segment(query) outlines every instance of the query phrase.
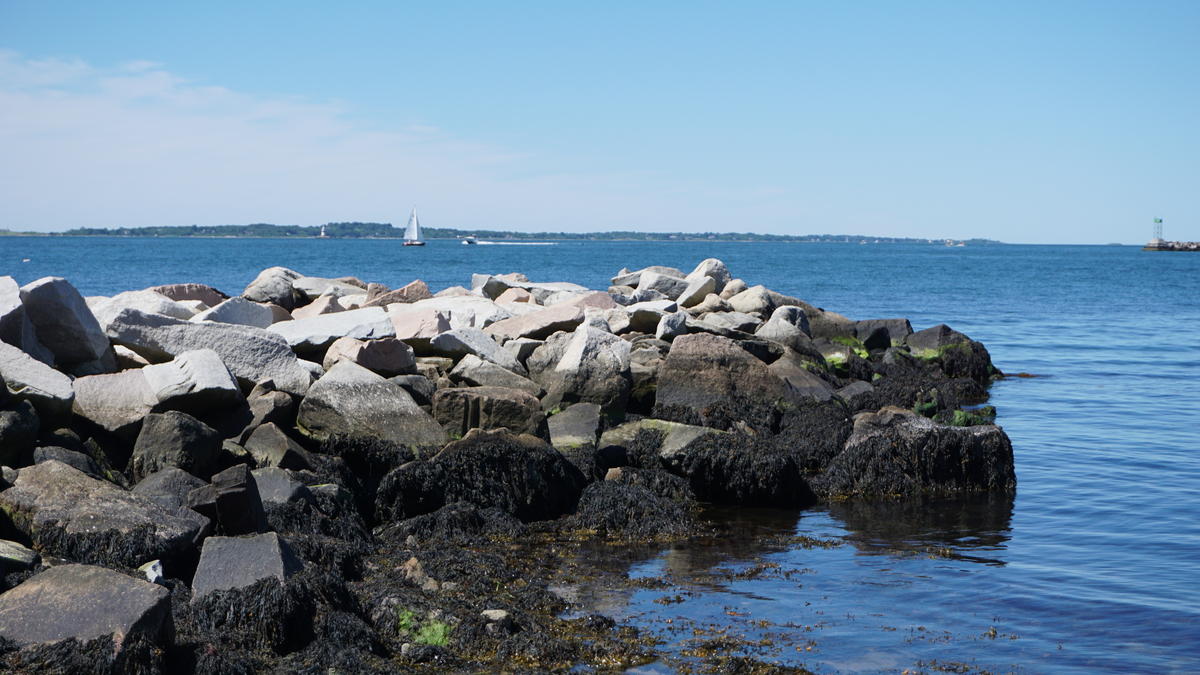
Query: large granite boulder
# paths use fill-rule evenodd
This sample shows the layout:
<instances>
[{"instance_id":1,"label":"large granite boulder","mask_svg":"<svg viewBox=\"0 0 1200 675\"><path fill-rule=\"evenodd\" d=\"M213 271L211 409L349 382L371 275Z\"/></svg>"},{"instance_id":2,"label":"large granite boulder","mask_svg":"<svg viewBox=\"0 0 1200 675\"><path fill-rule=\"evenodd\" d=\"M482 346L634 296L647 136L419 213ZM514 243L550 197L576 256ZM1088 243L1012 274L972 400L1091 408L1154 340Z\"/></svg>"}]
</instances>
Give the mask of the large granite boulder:
<instances>
[{"instance_id":1,"label":"large granite boulder","mask_svg":"<svg viewBox=\"0 0 1200 675\"><path fill-rule=\"evenodd\" d=\"M689 282L676 275L671 275L650 271L645 271L640 275L637 291L656 291L673 300L679 297L689 287Z\"/></svg>"},{"instance_id":2,"label":"large granite boulder","mask_svg":"<svg viewBox=\"0 0 1200 675\"><path fill-rule=\"evenodd\" d=\"M701 304L708 296L716 293L717 283L712 277L702 275L698 277L689 279L685 288L676 298L679 306L686 308L690 308Z\"/></svg>"},{"instance_id":3,"label":"large granite boulder","mask_svg":"<svg viewBox=\"0 0 1200 675\"><path fill-rule=\"evenodd\" d=\"M472 295L438 297L413 303L410 307L437 311L447 318L451 329L474 328L482 329L498 321L512 317L512 312L487 298Z\"/></svg>"},{"instance_id":4,"label":"large granite boulder","mask_svg":"<svg viewBox=\"0 0 1200 675\"><path fill-rule=\"evenodd\" d=\"M71 284L61 277L44 277L21 287L21 299L25 315L35 328L38 339L53 355L60 368L94 373L115 371L115 359L108 338L83 298Z\"/></svg>"},{"instance_id":5,"label":"large granite boulder","mask_svg":"<svg viewBox=\"0 0 1200 675\"><path fill-rule=\"evenodd\" d=\"M356 364L343 361L336 364L312 386L299 406L297 426L301 432L318 441L324 441L332 437L342 437L354 439L375 439L416 448L442 445L447 439L445 433L433 418L419 407L403 388Z\"/></svg>"},{"instance_id":6,"label":"large granite boulder","mask_svg":"<svg viewBox=\"0 0 1200 675\"><path fill-rule=\"evenodd\" d=\"M198 477L210 477L217 465L222 442L220 434L211 427L185 413L173 411L149 414L144 420L132 453L129 470L133 480L138 481L151 474L169 467L176 467Z\"/></svg>"},{"instance_id":7,"label":"large granite boulder","mask_svg":"<svg viewBox=\"0 0 1200 675\"><path fill-rule=\"evenodd\" d=\"M631 272L625 268L610 280L613 286L626 286L635 287L639 286L643 274L650 273L658 274L678 278L684 277L684 273L676 268L664 266L651 266L635 271Z\"/></svg>"},{"instance_id":8,"label":"large granite boulder","mask_svg":"<svg viewBox=\"0 0 1200 675\"><path fill-rule=\"evenodd\" d=\"M196 312L186 305L151 290L123 292L104 300L91 304L91 310L102 330L106 331L111 320L124 309L133 309L148 314L156 314L186 320L190 319Z\"/></svg>"},{"instance_id":9,"label":"large granite boulder","mask_svg":"<svg viewBox=\"0 0 1200 675\"><path fill-rule=\"evenodd\" d=\"M421 280L415 280L400 288L380 293L372 296L368 288L368 298L364 306L379 306L386 307L392 304L409 304L424 300L431 299L433 296L425 282Z\"/></svg>"},{"instance_id":10,"label":"large granite boulder","mask_svg":"<svg viewBox=\"0 0 1200 675\"><path fill-rule=\"evenodd\" d=\"M782 306L775 309L768 320L760 325L755 331L755 335L760 338L770 340L789 347L795 349L803 345L811 345L809 320L801 308L793 306Z\"/></svg>"},{"instance_id":11,"label":"large granite boulder","mask_svg":"<svg viewBox=\"0 0 1200 675\"><path fill-rule=\"evenodd\" d=\"M546 375L548 381L547 392L542 405L548 409L561 405L584 401L599 404L607 417L616 418L622 417L633 384L630 369L630 343L612 334L592 327L583 326L575 331L554 369Z\"/></svg>"},{"instance_id":12,"label":"large granite boulder","mask_svg":"<svg viewBox=\"0 0 1200 675\"><path fill-rule=\"evenodd\" d=\"M38 411L40 416L48 420L64 421L69 417L75 394L69 377L39 361L20 349L4 342L0 342L0 376L8 393L17 398L30 401Z\"/></svg>"},{"instance_id":13,"label":"large granite boulder","mask_svg":"<svg viewBox=\"0 0 1200 675\"><path fill-rule=\"evenodd\" d=\"M106 568L88 565L65 564L47 569L0 596L0 637L15 646L22 647L73 639L83 644L98 638L112 638L108 650L119 652L128 644L136 644L141 640L166 647L174 638L169 590Z\"/></svg>"},{"instance_id":14,"label":"large granite boulder","mask_svg":"<svg viewBox=\"0 0 1200 675\"><path fill-rule=\"evenodd\" d=\"M690 283L705 278L709 278L713 280L714 287L711 293L719 294L732 279L731 275L725 264L720 259L709 258L700 262L685 278Z\"/></svg>"},{"instance_id":15,"label":"large granite boulder","mask_svg":"<svg viewBox=\"0 0 1200 675\"><path fill-rule=\"evenodd\" d=\"M153 362L164 361L190 350L210 349L216 352L231 373L240 381L252 385L271 379L278 390L302 396L311 381L310 373L300 363L286 340L276 333L253 327L212 322L194 323L127 309L119 313L109 324L108 333L115 343L124 345Z\"/></svg>"},{"instance_id":16,"label":"large granite boulder","mask_svg":"<svg viewBox=\"0 0 1200 675\"><path fill-rule=\"evenodd\" d=\"M169 466L143 478L131 488L131 492L151 500L169 512L173 513L188 508L188 496L192 490L205 486L207 482L175 466Z\"/></svg>"},{"instance_id":17,"label":"large granite boulder","mask_svg":"<svg viewBox=\"0 0 1200 675\"><path fill-rule=\"evenodd\" d=\"M245 438L244 447L254 459L258 467L277 467L300 470L313 468L307 451L275 424L269 422L257 427Z\"/></svg>"},{"instance_id":18,"label":"large granite boulder","mask_svg":"<svg viewBox=\"0 0 1200 675\"><path fill-rule=\"evenodd\" d=\"M526 373L525 367L509 352L503 349L489 334L478 328L462 328L445 332L433 338L430 342L430 348L434 353L457 359L470 353L484 360L494 363L515 373L522 375Z\"/></svg>"},{"instance_id":19,"label":"large granite boulder","mask_svg":"<svg viewBox=\"0 0 1200 675\"><path fill-rule=\"evenodd\" d=\"M275 533L271 532L252 536L234 537L210 537L205 540L200 559L192 584L192 598L194 602L215 591L247 588L264 579L276 579L282 583L303 568L303 564L288 544Z\"/></svg>"},{"instance_id":20,"label":"large granite boulder","mask_svg":"<svg viewBox=\"0 0 1200 675\"><path fill-rule=\"evenodd\" d=\"M300 276L292 281L292 288L303 297L304 301L311 301L322 295L340 297L362 293L364 289L360 287L342 280L317 277Z\"/></svg>"},{"instance_id":21,"label":"large granite boulder","mask_svg":"<svg viewBox=\"0 0 1200 675\"><path fill-rule=\"evenodd\" d=\"M368 340L361 340L351 337L344 337L336 340L328 347L321 366L327 370L340 360L348 360L386 377L416 373L416 363L413 349L403 341L393 338L387 338Z\"/></svg>"},{"instance_id":22,"label":"large granite boulder","mask_svg":"<svg viewBox=\"0 0 1200 675\"><path fill-rule=\"evenodd\" d=\"M439 389L433 396L433 416L451 436L461 437L472 429L490 429L505 428L515 433L546 437L545 417L538 399L527 391L497 386L478 386L466 388Z\"/></svg>"},{"instance_id":23,"label":"large granite boulder","mask_svg":"<svg viewBox=\"0 0 1200 675\"><path fill-rule=\"evenodd\" d=\"M395 469L381 483L377 499L380 520L398 520L433 512L453 502L466 502L480 508L496 507L526 522L551 519L573 511L586 481L577 469L560 454L543 441L528 435L514 435L506 429L492 431L472 431L461 440L449 444L430 460L410 462Z\"/></svg>"},{"instance_id":24,"label":"large granite boulder","mask_svg":"<svg viewBox=\"0 0 1200 675\"><path fill-rule=\"evenodd\" d=\"M196 322L206 321L251 326L261 328L268 328L274 321L274 313L269 305L251 301L241 297L226 300L211 308L200 312L189 319Z\"/></svg>"},{"instance_id":25,"label":"large granite boulder","mask_svg":"<svg viewBox=\"0 0 1200 675\"><path fill-rule=\"evenodd\" d=\"M35 549L44 553L89 563L127 567L134 567L152 559L177 560L190 552L207 523L200 515L168 511L146 497L127 491L108 482L90 477L76 469L60 462L53 460L21 469L13 486L0 493L0 507L19 530L32 541Z\"/></svg>"},{"instance_id":26,"label":"large granite boulder","mask_svg":"<svg viewBox=\"0 0 1200 675\"><path fill-rule=\"evenodd\" d=\"M368 307L358 309L275 323L267 329L284 337L288 344L297 352L320 352L339 338L348 337L364 340L395 337L395 330L386 310L381 307Z\"/></svg>"},{"instance_id":27,"label":"large granite boulder","mask_svg":"<svg viewBox=\"0 0 1200 675\"><path fill-rule=\"evenodd\" d=\"M388 316L392 323L396 338L408 344L419 354L429 354L429 343L434 337L452 329L447 315L432 307L393 303L387 307Z\"/></svg>"},{"instance_id":28,"label":"large granite boulder","mask_svg":"<svg viewBox=\"0 0 1200 675\"><path fill-rule=\"evenodd\" d=\"M152 411L180 410L208 420L242 404L244 400L236 381L215 352L209 349L201 349L182 353L170 362L147 366L139 370L128 370L117 373L80 377L73 381L75 414L118 436L131 437L137 434L143 419Z\"/></svg>"},{"instance_id":29,"label":"large granite boulder","mask_svg":"<svg viewBox=\"0 0 1200 675\"><path fill-rule=\"evenodd\" d=\"M276 304L290 311L296 307L301 299L301 294L293 286L295 280L301 277L299 273L283 267L272 267L263 270L243 291L242 296L251 301Z\"/></svg>"},{"instance_id":30,"label":"large granite boulder","mask_svg":"<svg viewBox=\"0 0 1200 675\"><path fill-rule=\"evenodd\" d=\"M485 386L510 388L523 391L535 397L541 396L543 389L533 381L472 354L465 355L448 375L452 381L464 383L473 387Z\"/></svg>"},{"instance_id":31,"label":"large granite boulder","mask_svg":"<svg viewBox=\"0 0 1200 675\"><path fill-rule=\"evenodd\" d=\"M854 428L841 453L833 458L824 474L814 481L814 487L827 498L851 496L945 496L984 491L1012 491L1016 485L1011 442L1001 428L991 425L960 427L940 425L909 410L887 407L875 413L861 413L854 418Z\"/></svg>"},{"instance_id":32,"label":"large granite boulder","mask_svg":"<svg viewBox=\"0 0 1200 675\"><path fill-rule=\"evenodd\" d=\"M767 365L733 340L703 333L677 337L659 371L655 416L664 419L725 429L740 421L756 429L770 431L781 404L791 400L793 394L788 384L769 369Z\"/></svg>"},{"instance_id":33,"label":"large granite boulder","mask_svg":"<svg viewBox=\"0 0 1200 675\"><path fill-rule=\"evenodd\" d=\"M488 334L507 339L523 338L542 339L558 331L571 331L584 320L584 308L575 303L562 303L554 306L495 322L485 330Z\"/></svg>"}]
</instances>

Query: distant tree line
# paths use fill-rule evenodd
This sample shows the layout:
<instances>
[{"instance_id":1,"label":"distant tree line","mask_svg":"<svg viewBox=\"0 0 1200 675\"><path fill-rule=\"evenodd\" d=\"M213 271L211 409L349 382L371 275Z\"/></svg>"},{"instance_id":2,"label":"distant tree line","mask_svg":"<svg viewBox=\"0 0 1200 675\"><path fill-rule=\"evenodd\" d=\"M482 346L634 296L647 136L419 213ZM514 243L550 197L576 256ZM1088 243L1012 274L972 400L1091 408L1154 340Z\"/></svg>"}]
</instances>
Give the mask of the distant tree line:
<instances>
[{"instance_id":1,"label":"distant tree line","mask_svg":"<svg viewBox=\"0 0 1200 675\"><path fill-rule=\"evenodd\" d=\"M616 231L583 233L565 232L519 232L515 231L424 227L423 232L427 239L453 239L471 236L486 240L535 241L726 241L872 243L941 243L946 240L863 235L806 234L798 235L705 232L701 233ZM264 223L242 225L121 227L117 228L77 228L54 234L68 236L204 237L312 238L319 235L323 226L328 238L403 238L403 230L388 223L354 222L331 222L321 226L280 225ZM1001 242L987 239L966 239L967 244L997 244ZM10 232L0 229L0 234L39 234Z\"/></svg>"}]
</instances>

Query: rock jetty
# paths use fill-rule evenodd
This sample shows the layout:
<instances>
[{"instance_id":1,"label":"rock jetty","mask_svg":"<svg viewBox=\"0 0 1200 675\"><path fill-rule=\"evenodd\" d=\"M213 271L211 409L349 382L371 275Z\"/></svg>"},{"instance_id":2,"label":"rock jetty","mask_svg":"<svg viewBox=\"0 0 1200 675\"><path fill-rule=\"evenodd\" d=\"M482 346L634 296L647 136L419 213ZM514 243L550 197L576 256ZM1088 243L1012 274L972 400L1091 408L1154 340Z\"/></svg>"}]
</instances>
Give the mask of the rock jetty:
<instances>
[{"instance_id":1,"label":"rock jetty","mask_svg":"<svg viewBox=\"0 0 1200 675\"><path fill-rule=\"evenodd\" d=\"M347 672L540 670L631 667L657 659L651 641L601 615L576 616L546 582L565 541L677 541L705 530L703 505L803 508L824 502L1013 491L1013 449L986 402L989 382L1001 376L983 345L943 324L915 331L903 317L855 320L732 276L723 262L709 258L689 271L660 266L618 272L606 290L564 282L533 282L521 273L473 274L468 286L434 291L418 279L398 290L353 278L315 278L279 266L266 269L238 295L190 282L85 299L65 278L49 277L22 286L5 276L0 284L0 669L16 672Z\"/></svg>"}]
</instances>

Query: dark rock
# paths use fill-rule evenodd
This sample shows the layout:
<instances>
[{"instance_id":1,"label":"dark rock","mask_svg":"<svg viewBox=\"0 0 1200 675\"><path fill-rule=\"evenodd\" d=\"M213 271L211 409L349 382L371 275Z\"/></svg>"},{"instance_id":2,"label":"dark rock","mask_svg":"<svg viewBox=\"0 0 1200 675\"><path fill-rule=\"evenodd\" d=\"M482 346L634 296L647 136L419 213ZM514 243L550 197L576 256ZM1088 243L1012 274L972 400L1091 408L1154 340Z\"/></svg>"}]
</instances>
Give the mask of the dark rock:
<instances>
[{"instance_id":1,"label":"dark rock","mask_svg":"<svg viewBox=\"0 0 1200 675\"><path fill-rule=\"evenodd\" d=\"M504 429L493 431L471 431L460 441L452 442L430 460L407 463L391 472L380 485L377 501L380 520L403 519L432 512L447 504L459 501L467 502L481 508L497 507L525 522L555 518L574 509L586 479L560 454L542 440L526 435L517 436Z\"/></svg>"},{"instance_id":2,"label":"dark rock","mask_svg":"<svg viewBox=\"0 0 1200 675\"><path fill-rule=\"evenodd\" d=\"M56 460L73 467L90 476L101 479L105 478L104 472L93 458L84 453L55 446L44 446L35 449L33 455L33 463L38 464L52 460Z\"/></svg>"},{"instance_id":3,"label":"dark rock","mask_svg":"<svg viewBox=\"0 0 1200 675\"><path fill-rule=\"evenodd\" d=\"M914 354L935 350L946 346L969 341L968 337L944 324L940 324L923 330L912 333L905 338L904 342Z\"/></svg>"},{"instance_id":4,"label":"dark rock","mask_svg":"<svg viewBox=\"0 0 1200 675\"><path fill-rule=\"evenodd\" d=\"M547 437L546 418L538 399L526 391L501 387L479 387L442 389L437 391L433 399L433 416L451 436L462 436L472 429L507 429L515 433Z\"/></svg>"},{"instance_id":5,"label":"dark rock","mask_svg":"<svg viewBox=\"0 0 1200 675\"><path fill-rule=\"evenodd\" d=\"M175 411L169 411L164 413L150 413L144 420L133 449L130 465L131 477L136 481L167 467L177 467L197 477L208 478L216 468L222 441L217 431L188 414Z\"/></svg>"},{"instance_id":6,"label":"dark rock","mask_svg":"<svg viewBox=\"0 0 1200 675\"><path fill-rule=\"evenodd\" d=\"M897 319L880 319L860 320L855 323L855 331L857 338L863 342L868 350L887 349L894 345L904 344L907 337L913 333L910 322L906 319L899 318Z\"/></svg>"},{"instance_id":7,"label":"dark rock","mask_svg":"<svg viewBox=\"0 0 1200 675\"><path fill-rule=\"evenodd\" d=\"M251 534L265 532L268 528L262 504L254 478L247 465L237 465L214 475L210 484L196 489L188 494L188 507L206 517L213 523L218 533L228 535Z\"/></svg>"},{"instance_id":8,"label":"dark rock","mask_svg":"<svg viewBox=\"0 0 1200 675\"><path fill-rule=\"evenodd\" d=\"M294 424L296 411L295 403L291 396L283 392L271 390L262 390L257 387L247 398L249 419L237 437L242 444L257 427L270 423L282 427L289 427Z\"/></svg>"},{"instance_id":9,"label":"dark rock","mask_svg":"<svg viewBox=\"0 0 1200 675\"><path fill-rule=\"evenodd\" d=\"M93 478L61 462L52 460L20 470L14 486L0 493L0 506L20 532L32 541L35 549L53 555L90 563L134 567L148 560L161 559L168 564L188 554L207 523L196 514L172 513L148 498L127 491L107 482Z\"/></svg>"},{"instance_id":10,"label":"dark rock","mask_svg":"<svg viewBox=\"0 0 1200 675\"><path fill-rule=\"evenodd\" d=\"M308 452L274 423L267 423L253 430L246 439L244 446L253 458L258 467L279 467L285 469L305 470L314 468Z\"/></svg>"},{"instance_id":11,"label":"dark rock","mask_svg":"<svg viewBox=\"0 0 1200 675\"><path fill-rule=\"evenodd\" d=\"M11 466L20 466L24 465L37 438L40 424L39 417L32 403L26 400L11 403L0 408L0 464Z\"/></svg>"},{"instance_id":12,"label":"dark rock","mask_svg":"<svg viewBox=\"0 0 1200 675\"><path fill-rule=\"evenodd\" d=\"M513 537L524 533L526 529L522 522L499 508L481 508L465 502L455 502L446 505L433 512L401 521L386 529L381 535L386 541L407 542L409 537L413 537L419 545L422 541L444 543L473 541L481 537L496 536Z\"/></svg>"},{"instance_id":13,"label":"dark rock","mask_svg":"<svg viewBox=\"0 0 1200 675\"><path fill-rule=\"evenodd\" d=\"M169 512L173 513L179 510L188 508L188 496L191 491L208 484L205 481L177 467L171 466L158 471L145 477L134 486L131 491L154 502Z\"/></svg>"},{"instance_id":14,"label":"dark rock","mask_svg":"<svg viewBox=\"0 0 1200 675\"><path fill-rule=\"evenodd\" d=\"M633 538L637 539L667 536L684 536L695 528L695 519L684 505L667 499L640 485L614 481L598 481L585 488L580 498L577 511L569 520L569 527L594 529L610 537Z\"/></svg>"},{"instance_id":15,"label":"dark rock","mask_svg":"<svg viewBox=\"0 0 1200 675\"><path fill-rule=\"evenodd\" d=\"M98 638L108 638L109 649L120 653L128 641L141 637L160 645L169 645L173 637L169 594L166 589L104 568L87 565L68 564L52 567L0 596L0 637L19 647L71 639L83 642Z\"/></svg>"},{"instance_id":16,"label":"dark rock","mask_svg":"<svg viewBox=\"0 0 1200 675\"><path fill-rule=\"evenodd\" d=\"M720 504L793 508L810 506L818 501L804 478L800 460L787 448L776 447L766 441L739 434L706 434L696 438L680 450L662 457L662 464L669 471L686 479L692 491L699 500ZM639 435L638 443L644 443L644 435Z\"/></svg>"},{"instance_id":17,"label":"dark rock","mask_svg":"<svg viewBox=\"0 0 1200 675\"><path fill-rule=\"evenodd\" d=\"M659 372L655 417L723 429L732 426L735 421L742 421L754 428L769 430L774 424L778 402L792 400L793 395L787 383L769 370L767 365L731 340L707 334L691 334L676 339Z\"/></svg>"},{"instance_id":18,"label":"dark rock","mask_svg":"<svg viewBox=\"0 0 1200 675\"><path fill-rule=\"evenodd\" d=\"M842 452L833 458L824 474L814 481L814 485L825 497L858 496L950 495L981 491L1004 491L1014 489L1016 484L1011 443L1002 430L994 426L951 427L939 425L909 410L886 408L876 413L862 413L856 416L853 431Z\"/></svg>"},{"instance_id":19,"label":"dark rock","mask_svg":"<svg viewBox=\"0 0 1200 675\"><path fill-rule=\"evenodd\" d=\"M243 537L210 537L205 540L192 586L192 596L193 602L215 591L248 588L260 580L273 578L283 582L303 568L303 564L295 555L288 544L274 532Z\"/></svg>"},{"instance_id":20,"label":"dark rock","mask_svg":"<svg viewBox=\"0 0 1200 675\"><path fill-rule=\"evenodd\" d=\"M398 385L408 393L419 406L427 406L432 404L432 400L437 387L428 377L421 375L400 375L388 379L393 383Z\"/></svg>"},{"instance_id":21,"label":"dark rock","mask_svg":"<svg viewBox=\"0 0 1200 675\"><path fill-rule=\"evenodd\" d=\"M272 505L286 503L290 501L307 500L312 499L312 495L304 484L294 479L286 469L274 466L269 466L252 471L261 501L265 507Z\"/></svg>"}]
</instances>

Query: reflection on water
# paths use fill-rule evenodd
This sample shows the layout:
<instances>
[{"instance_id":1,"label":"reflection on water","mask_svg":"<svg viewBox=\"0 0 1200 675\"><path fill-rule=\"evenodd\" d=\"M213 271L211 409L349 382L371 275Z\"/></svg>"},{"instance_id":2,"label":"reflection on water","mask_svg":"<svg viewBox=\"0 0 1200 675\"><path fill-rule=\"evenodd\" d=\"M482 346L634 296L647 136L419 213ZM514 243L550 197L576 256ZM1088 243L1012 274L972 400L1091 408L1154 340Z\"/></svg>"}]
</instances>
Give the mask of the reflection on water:
<instances>
[{"instance_id":1,"label":"reflection on water","mask_svg":"<svg viewBox=\"0 0 1200 675\"><path fill-rule=\"evenodd\" d=\"M994 565L1005 565L1003 554L1011 537L1010 528L1015 495L1011 493L969 495L958 499L913 499L894 501L848 502L831 505L828 509L829 515L842 523L847 532L843 538L865 554L890 554L902 551L922 553L934 552L945 557Z\"/></svg>"}]
</instances>

